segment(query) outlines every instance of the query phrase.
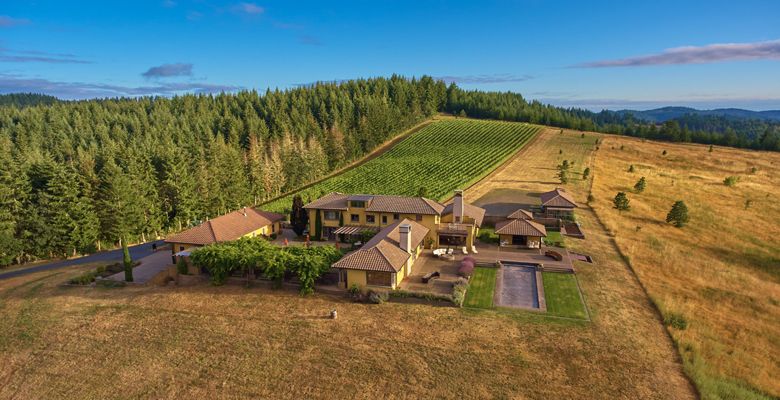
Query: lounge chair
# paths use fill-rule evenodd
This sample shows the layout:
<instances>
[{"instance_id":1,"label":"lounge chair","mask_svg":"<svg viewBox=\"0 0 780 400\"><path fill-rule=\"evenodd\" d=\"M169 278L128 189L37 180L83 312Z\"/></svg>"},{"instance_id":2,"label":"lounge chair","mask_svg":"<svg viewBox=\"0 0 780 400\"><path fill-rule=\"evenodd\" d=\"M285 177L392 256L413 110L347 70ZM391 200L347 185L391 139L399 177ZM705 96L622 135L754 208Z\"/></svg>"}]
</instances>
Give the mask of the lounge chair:
<instances>
[{"instance_id":1,"label":"lounge chair","mask_svg":"<svg viewBox=\"0 0 780 400\"><path fill-rule=\"evenodd\" d=\"M468 251L466 246L463 246L462 248L462 252L464 255L468 255Z\"/></svg>"}]
</instances>

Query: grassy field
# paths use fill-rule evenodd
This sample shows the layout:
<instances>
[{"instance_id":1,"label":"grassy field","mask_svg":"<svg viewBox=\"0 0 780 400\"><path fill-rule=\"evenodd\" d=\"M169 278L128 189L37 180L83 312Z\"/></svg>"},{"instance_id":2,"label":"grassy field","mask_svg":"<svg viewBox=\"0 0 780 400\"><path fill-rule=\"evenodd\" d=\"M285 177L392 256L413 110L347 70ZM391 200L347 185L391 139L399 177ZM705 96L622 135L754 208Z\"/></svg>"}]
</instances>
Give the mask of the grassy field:
<instances>
[{"instance_id":1,"label":"grassy field","mask_svg":"<svg viewBox=\"0 0 780 400\"><path fill-rule=\"evenodd\" d=\"M684 372L680 358L661 320L629 266L621 256L613 239L587 204L590 182L582 179L581 172L587 167L593 168L596 140L603 140L603 135L588 133L582 138L580 132L545 129L534 143L523 148L520 155L502 170L466 191L466 197L512 210L512 202L527 203L531 200L538 202L538 194L560 185L556 177L556 166L566 159L574 163L572 176L565 187L581 205L576 215L587 236L586 240L567 238L566 243L569 249L592 256L597 262L592 264L575 261L577 275L592 321L585 326L570 330L566 339L559 338L559 343L576 342L581 343L582 354L595 358L584 371L598 375L605 381L626 380L633 387L653 385L655 392L638 394L632 390L618 395L600 392L595 387L591 392L591 398L693 398L697 395ZM564 363L567 356L553 350L546 356ZM605 358L609 358L610 372L601 370ZM561 397L572 397L562 393Z\"/></svg>"},{"instance_id":2,"label":"grassy field","mask_svg":"<svg viewBox=\"0 0 780 400\"><path fill-rule=\"evenodd\" d=\"M577 285L575 274L570 274L542 272L542 280L545 293L545 299L547 307L547 313L553 315L574 318L587 318L580 296L579 289Z\"/></svg>"},{"instance_id":3,"label":"grassy field","mask_svg":"<svg viewBox=\"0 0 780 400\"><path fill-rule=\"evenodd\" d=\"M234 286L91 288L67 288L58 286L87 267L41 273L0 281L0 398L233 398L237 397L312 398L354 397L359 398L611 398L685 399L697 397L686 371L706 399L764 398L778 395L779 310L778 271L780 203L780 155L701 146L655 143L619 137L546 129L509 164L466 192L467 199L488 198L494 203L536 199L540 193L558 185L554 167L564 159L574 162L573 176L565 187L582 206L576 214L588 239L566 238L567 248L593 257L597 263L574 262L591 322L556 319L533 313L477 308L461 309L397 303L369 305L320 294L304 298L292 292ZM662 221L674 199L688 202L692 221L679 230ZM632 210L620 214L610 206L616 191L628 192ZM566 296L547 294L548 309L565 310L572 302L555 303ZM632 193L633 184L643 175L648 181L644 194ZM723 178L733 175L741 178L734 188L723 185ZM550 280L544 288L553 293L567 284ZM578 173L589 165L595 178L586 182ZM325 318L331 309L338 309L339 320ZM592 182L593 203L587 204Z\"/></svg>"},{"instance_id":4,"label":"grassy field","mask_svg":"<svg viewBox=\"0 0 780 400\"><path fill-rule=\"evenodd\" d=\"M474 273L470 280L469 288L464 303L465 307L493 308L493 299L496 280L497 268L476 267Z\"/></svg>"},{"instance_id":5,"label":"grassy field","mask_svg":"<svg viewBox=\"0 0 780 400\"><path fill-rule=\"evenodd\" d=\"M412 134L385 153L355 168L325 180L299 192L306 201L330 192L411 195L415 197L422 186L427 190L426 197L439 200L449 197L455 189L466 187L488 173L507 159L534 137L540 128L528 124L464 119L448 119L433 123ZM291 207L292 195L261 205L265 210L283 212Z\"/></svg>"},{"instance_id":6,"label":"grassy field","mask_svg":"<svg viewBox=\"0 0 780 400\"><path fill-rule=\"evenodd\" d=\"M604 137L594 167L593 206L667 320L676 322L669 329L683 358L686 371L692 376L706 399L736 398L747 399L780 395L780 364L777 357L780 352L780 209L780 154L715 147L711 153L707 146L648 142L624 137ZM680 230L665 222L666 215L676 199L685 201L690 211L690 223ZM612 208L611 200L619 190L628 193L631 210L621 213ZM646 177L647 187L643 193L633 193L633 186L640 177ZM733 188L723 184L727 176L736 176L740 179ZM635 173L626 172L633 163Z\"/></svg>"}]
</instances>

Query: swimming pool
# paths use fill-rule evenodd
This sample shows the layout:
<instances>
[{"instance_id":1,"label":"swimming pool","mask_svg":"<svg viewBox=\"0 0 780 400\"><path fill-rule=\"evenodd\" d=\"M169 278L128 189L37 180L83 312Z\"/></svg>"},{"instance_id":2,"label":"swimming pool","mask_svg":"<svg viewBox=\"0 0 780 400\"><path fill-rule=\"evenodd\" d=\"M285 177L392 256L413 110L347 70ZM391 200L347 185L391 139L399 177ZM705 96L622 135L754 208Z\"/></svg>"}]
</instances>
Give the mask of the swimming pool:
<instances>
[{"instance_id":1,"label":"swimming pool","mask_svg":"<svg viewBox=\"0 0 780 400\"><path fill-rule=\"evenodd\" d=\"M525 308L530 309L540 309L539 286L537 280L537 265L512 262L502 262L502 267L500 273L501 280L500 285L500 294L498 298L500 306Z\"/></svg>"}]
</instances>

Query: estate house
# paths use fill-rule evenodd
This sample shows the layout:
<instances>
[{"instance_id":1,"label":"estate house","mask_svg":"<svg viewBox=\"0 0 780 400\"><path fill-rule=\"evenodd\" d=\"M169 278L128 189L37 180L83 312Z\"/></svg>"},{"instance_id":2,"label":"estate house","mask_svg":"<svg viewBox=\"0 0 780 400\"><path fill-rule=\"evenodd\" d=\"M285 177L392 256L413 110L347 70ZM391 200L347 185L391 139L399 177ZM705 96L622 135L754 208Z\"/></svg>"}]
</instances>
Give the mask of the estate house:
<instances>
[{"instance_id":1,"label":"estate house","mask_svg":"<svg viewBox=\"0 0 780 400\"><path fill-rule=\"evenodd\" d=\"M474 243L485 215L485 210L465 202L462 191L456 191L452 203L446 206L436 201L422 197L410 197L390 195L352 195L333 192L304 206L309 214L309 231L311 236L329 240L358 241L367 232L375 233L385 227L406 219L424 227L427 231L422 243L425 248L451 247L473 249Z\"/></svg>"}]
</instances>

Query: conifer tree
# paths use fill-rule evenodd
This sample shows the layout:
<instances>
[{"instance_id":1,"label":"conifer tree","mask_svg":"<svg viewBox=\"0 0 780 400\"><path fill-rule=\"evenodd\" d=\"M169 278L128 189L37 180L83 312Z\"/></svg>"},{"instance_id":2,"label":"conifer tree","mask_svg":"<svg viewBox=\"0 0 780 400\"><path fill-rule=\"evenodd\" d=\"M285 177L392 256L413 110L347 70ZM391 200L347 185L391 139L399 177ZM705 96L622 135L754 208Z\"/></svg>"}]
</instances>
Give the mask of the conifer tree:
<instances>
[{"instance_id":1,"label":"conifer tree","mask_svg":"<svg viewBox=\"0 0 780 400\"><path fill-rule=\"evenodd\" d=\"M688 209L686 204L681 200L677 200L673 205L666 218L666 223L673 223L678 229L686 225L689 221Z\"/></svg>"},{"instance_id":2,"label":"conifer tree","mask_svg":"<svg viewBox=\"0 0 780 400\"><path fill-rule=\"evenodd\" d=\"M646 185L646 181L645 177L641 177L636 183L634 186L635 191L638 193L642 193L645 189Z\"/></svg>"},{"instance_id":3,"label":"conifer tree","mask_svg":"<svg viewBox=\"0 0 780 400\"><path fill-rule=\"evenodd\" d=\"M626 194L623 192L618 192L613 201L614 207L620 211L625 211L630 209L630 204L629 206L630 201Z\"/></svg>"},{"instance_id":4,"label":"conifer tree","mask_svg":"<svg viewBox=\"0 0 780 400\"><path fill-rule=\"evenodd\" d=\"M125 238L121 239L122 244L123 258L123 263L125 279L126 282L133 282L133 262L129 252L127 241Z\"/></svg>"}]
</instances>

